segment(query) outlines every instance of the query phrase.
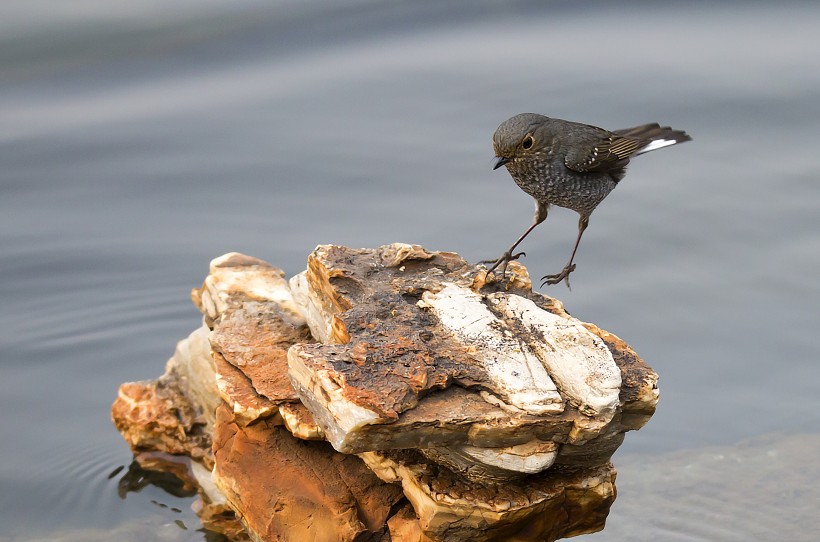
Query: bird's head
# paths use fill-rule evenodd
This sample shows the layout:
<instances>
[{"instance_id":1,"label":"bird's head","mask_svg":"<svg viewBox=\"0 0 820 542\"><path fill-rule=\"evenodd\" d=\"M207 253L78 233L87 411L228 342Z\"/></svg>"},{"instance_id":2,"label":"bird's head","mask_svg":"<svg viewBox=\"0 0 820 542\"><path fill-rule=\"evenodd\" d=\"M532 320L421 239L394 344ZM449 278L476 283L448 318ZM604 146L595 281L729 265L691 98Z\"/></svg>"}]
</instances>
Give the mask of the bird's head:
<instances>
[{"instance_id":1,"label":"bird's head","mask_svg":"<svg viewBox=\"0 0 820 542\"><path fill-rule=\"evenodd\" d=\"M499 125L493 136L493 143L496 159L493 169L497 169L502 166L534 155L542 150L546 142L542 141L544 122L550 119L542 115L530 113L524 113L512 117Z\"/></svg>"}]
</instances>

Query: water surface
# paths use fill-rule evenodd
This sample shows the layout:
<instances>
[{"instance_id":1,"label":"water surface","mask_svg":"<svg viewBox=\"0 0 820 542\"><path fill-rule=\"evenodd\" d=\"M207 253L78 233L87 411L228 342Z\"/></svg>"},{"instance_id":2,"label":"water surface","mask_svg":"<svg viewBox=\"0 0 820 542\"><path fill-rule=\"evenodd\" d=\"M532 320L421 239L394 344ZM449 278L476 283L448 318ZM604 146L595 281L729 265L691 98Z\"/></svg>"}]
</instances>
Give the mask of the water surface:
<instances>
[{"instance_id":1,"label":"water surface","mask_svg":"<svg viewBox=\"0 0 820 542\"><path fill-rule=\"evenodd\" d=\"M750 491L744 472L708 463L707 450L743 458L746 450L793 452L790 469L806 461L806 476L776 476L783 464L760 461L749 469L771 469L754 491L782 496L766 503L768 514L795 520L773 523L770 539L817 540L819 521L806 503L818 504L816 467L800 451L820 432L820 371L816 343L820 297L820 155L815 149L820 117L820 4L805 2L574 3L570 2L243 2L142 2L124 6L91 0L63 2L7 0L0 23L0 341L0 541L61 540L206 540L186 499L149 484L138 492L122 492L120 482L132 457L107 416L119 382L157 377L177 342L200 323L187 294L204 279L210 259L233 249L266 259L292 274L303 270L308 252L320 242L370 247L400 240L458 252L471 261L498 256L532 219L532 203L503 170L492 172L491 133L508 116L527 110L615 129L657 120L688 131L695 141L635 159L626 178L593 215L579 252L572 289L549 287L574 315L614 332L631 344L661 374L661 403L649 426L629 436L617 457L619 493L607 531L587 537L593 540L750 540L762 533L739 508ZM558 208L523 244L532 275L558 272L570 253L577 217ZM698 467L697 483L681 484L662 474ZM707 499L718 484L724 499Z\"/></svg>"}]
</instances>

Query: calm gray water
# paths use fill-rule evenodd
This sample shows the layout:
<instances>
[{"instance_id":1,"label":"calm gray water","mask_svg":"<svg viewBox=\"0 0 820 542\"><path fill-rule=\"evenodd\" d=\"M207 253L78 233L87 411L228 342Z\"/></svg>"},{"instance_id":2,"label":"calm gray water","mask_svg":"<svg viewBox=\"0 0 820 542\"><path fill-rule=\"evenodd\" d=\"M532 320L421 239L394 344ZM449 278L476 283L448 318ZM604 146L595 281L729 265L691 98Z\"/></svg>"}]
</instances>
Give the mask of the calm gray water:
<instances>
[{"instance_id":1,"label":"calm gray water","mask_svg":"<svg viewBox=\"0 0 820 542\"><path fill-rule=\"evenodd\" d=\"M594 214L579 252L572 292L561 286L544 290L562 299L572 313L625 338L661 375L661 404L648 427L630 435L618 455L620 493L605 532L581 538L604 541L662 540L820 540L817 460L820 455L820 363L817 346L820 302L820 4L731 2L576 3L572 2L241 2L144 0L140 2L6 0L0 8L0 484L0 541L63 540L205 540L187 499L150 484L139 492L122 490L130 453L107 416L119 383L159 376L176 342L200 323L187 294L206 275L209 259L234 249L268 260L292 274L302 270L308 253L321 242L371 247L397 240L460 253L470 261L498 256L532 219L532 203L503 170L492 172L491 133L507 117L527 110L616 129L656 120L690 132L695 141L635 159L626 178ZM576 214L558 209L523 244L533 276L557 272L567 259L575 233ZM757 523L748 521L750 491L763 503ZM750 488L743 460L762 480ZM708 458L731 458L732 469Z\"/></svg>"}]
</instances>

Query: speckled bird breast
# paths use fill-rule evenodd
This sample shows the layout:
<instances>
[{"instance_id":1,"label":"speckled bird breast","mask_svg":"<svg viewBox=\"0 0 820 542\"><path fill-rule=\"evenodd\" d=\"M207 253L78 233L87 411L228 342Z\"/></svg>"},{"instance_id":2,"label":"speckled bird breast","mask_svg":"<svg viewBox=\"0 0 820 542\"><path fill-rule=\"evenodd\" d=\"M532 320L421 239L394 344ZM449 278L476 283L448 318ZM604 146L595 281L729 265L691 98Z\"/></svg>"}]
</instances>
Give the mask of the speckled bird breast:
<instances>
[{"instance_id":1,"label":"speckled bird breast","mask_svg":"<svg viewBox=\"0 0 820 542\"><path fill-rule=\"evenodd\" d=\"M567 208L586 215L590 214L605 197L613 190L617 183L608 172L580 173L568 169L560 159L522 160L509 161L506 166L517 185L525 192L540 202Z\"/></svg>"}]
</instances>

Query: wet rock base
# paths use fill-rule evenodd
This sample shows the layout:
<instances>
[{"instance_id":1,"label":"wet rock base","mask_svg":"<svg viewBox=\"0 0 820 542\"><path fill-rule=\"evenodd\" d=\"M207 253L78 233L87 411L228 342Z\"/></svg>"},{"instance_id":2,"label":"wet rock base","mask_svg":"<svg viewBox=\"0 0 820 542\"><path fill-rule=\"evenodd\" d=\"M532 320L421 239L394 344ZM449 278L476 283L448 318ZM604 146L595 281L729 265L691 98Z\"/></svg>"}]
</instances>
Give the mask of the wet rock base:
<instances>
[{"instance_id":1,"label":"wet rock base","mask_svg":"<svg viewBox=\"0 0 820 542\"><path fill-rule=\"evenodd\" d=\"M309 256L307 270L287 280L281 270L263 261L232 252L214 260L202 287L192 291L193 301L203 314L203 325L180 342L163 375L156 380L122 384L111 415L142 468L172 473L200 494L195 507L205 527L235 540L312 542L547 541L601 530L615 495L615 470L609 460L627 431L641 428L653 414L658 399L657 376L620 338L570 316L558 300L533 292L525 267L512 261L504 281L489 282L484 267L470 265L454 253L430 252L417 245L393 244L370 250L321 245Z\"/></svg>"}]
</instances>

